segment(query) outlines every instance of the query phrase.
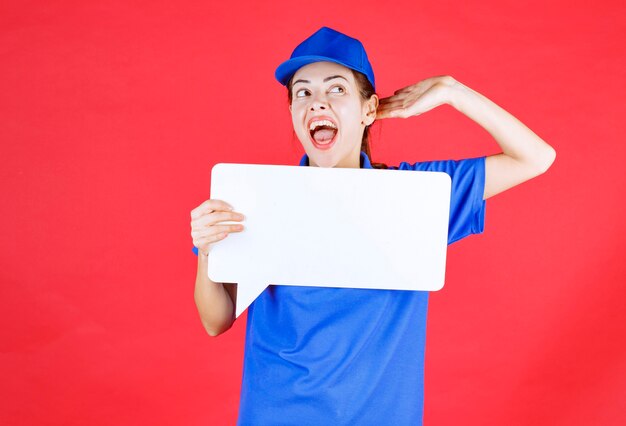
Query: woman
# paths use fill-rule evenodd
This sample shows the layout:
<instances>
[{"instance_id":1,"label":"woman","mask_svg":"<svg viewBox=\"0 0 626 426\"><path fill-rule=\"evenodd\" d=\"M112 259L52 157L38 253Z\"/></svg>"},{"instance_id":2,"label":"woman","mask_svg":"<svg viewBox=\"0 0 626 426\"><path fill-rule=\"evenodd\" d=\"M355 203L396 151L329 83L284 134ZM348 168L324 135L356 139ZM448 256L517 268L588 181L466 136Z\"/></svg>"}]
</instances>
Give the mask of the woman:
<instances>
[{"instance_id":1,"label":"woman","mask_svg":"<svg viewBox=\"0 0 626 426\"><path fill-rule=\"evenodd\" d=\"M423 417L423 366L428 292L287 286L268 286L248 309L243 377L238 424L271 425L420 425ZM300 166L365 168L388 168L383 164L371 164L368 137L369 126L377 119L418 115L446 102L485 128L503 149L501 154L470 159L405 163L389 169L441 171L451 175L452 187L448 244L483 230L485 199L547 171L555 158L555 151L514 117L483 96L448 76L436 76L396 91L393 96L380 100L376 94L374 74L362 44L357 40L324 26L303 42L276 71L276 79L287 87L293 127L306 153L300 161ZM243 217L222 200L207 200L191 212L192 238L199 252L195 299L204 327L213 337L229 329L234 321L235 285L211 282L206 275L210 248L231 233L243 230L243 225L219 225L223 221L242 221Z\"/></svg>"}]
</instances>

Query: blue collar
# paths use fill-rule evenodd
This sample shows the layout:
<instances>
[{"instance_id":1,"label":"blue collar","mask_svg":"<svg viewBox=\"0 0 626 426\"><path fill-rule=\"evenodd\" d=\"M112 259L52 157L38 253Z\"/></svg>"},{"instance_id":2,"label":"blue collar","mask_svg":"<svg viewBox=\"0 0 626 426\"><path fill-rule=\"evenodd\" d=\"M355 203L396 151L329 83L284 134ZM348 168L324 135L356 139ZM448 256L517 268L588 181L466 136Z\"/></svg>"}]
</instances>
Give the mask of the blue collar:
<instances>
[{"instance_id":1,"label":"blue collar","mask_svg":"<svg viewBox=\"0 0 626 426\"><path fill-rule=\"evenodd\" d=\"M360 158L361 168L366 169L371 169L373 168L368 157L365 153L366 152L361 151L360 154ZM309 165L308 158L307 154L305 153L301 159L299 165L300 166L307 166Z\"/></svg>"}]
</instances>

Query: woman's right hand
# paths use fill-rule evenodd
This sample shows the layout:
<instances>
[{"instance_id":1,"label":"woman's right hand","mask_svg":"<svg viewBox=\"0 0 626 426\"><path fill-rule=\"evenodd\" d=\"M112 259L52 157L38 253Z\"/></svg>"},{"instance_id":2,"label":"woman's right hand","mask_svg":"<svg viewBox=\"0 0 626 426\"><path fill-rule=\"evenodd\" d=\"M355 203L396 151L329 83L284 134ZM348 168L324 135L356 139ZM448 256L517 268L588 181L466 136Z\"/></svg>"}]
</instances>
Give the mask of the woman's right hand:
<instances>
[{"instance_id":1,"label":"woman's right hand","mask_svg":"<svg viewBox=\"0 0 626 426\"><path fill-rule=\"evenodd\" d=\"M244 216L237 212L232 211L232 207L224 201L214 199L210 199L205 201L197 207L191 211L191 234L194 246L198 248L199 252L207 256L213 244L222 240L231 232L241 232L244 226L240 224L226 225L219 225L218 223L226 221L240 221L244 220Z\"/></svg>"}]
</instances>

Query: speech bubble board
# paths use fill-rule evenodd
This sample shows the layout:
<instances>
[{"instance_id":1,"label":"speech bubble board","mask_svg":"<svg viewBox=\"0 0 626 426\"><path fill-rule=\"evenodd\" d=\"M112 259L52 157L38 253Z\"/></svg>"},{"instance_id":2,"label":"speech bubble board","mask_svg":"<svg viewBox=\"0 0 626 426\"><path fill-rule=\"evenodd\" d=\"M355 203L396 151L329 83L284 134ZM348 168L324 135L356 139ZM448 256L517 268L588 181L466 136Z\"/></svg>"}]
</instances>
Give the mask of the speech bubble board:
<instances>
[{"instance_id":1,"label":"speech bubble board","mask_svg":"<svg viewBox=\"0 0 626 426\"><path fill-rule=\"evenodd\" d=\"M451 186L451 179L447 173L380 169L326 168L298 166L218 163L211 170L211 198L223 200L245 216L243 231L231 234L211 248L208 275L213 282L237 283L236 318L270 285L283 285L436 291L443 287L444 282ZM226 221L219 224L240 223L235 221Z\"/></svg>"}]
</instances>

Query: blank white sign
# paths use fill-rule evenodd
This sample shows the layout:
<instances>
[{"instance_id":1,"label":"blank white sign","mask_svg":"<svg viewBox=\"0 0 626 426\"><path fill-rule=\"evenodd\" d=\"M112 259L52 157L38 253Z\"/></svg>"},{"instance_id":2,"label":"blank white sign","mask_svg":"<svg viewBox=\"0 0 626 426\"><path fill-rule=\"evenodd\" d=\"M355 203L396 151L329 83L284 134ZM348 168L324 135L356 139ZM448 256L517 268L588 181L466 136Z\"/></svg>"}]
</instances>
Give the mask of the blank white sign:
<instances>
[{"instance_id":1,"label":"blank white sign","mask_svg":"<svg viewBox=\"0 0 626 426\"><path fill-rule=\"evenodd\" d=\"M442 289L444 282L451 186L450 176L445 173L413 171L219 163L211 171L211 198L226 201L245 216L243 231L229 236L212 247L209 260L208 275L213 282L238 283L236 310L237 318L268 285L285 285L433 291Z\"/></svg>"}]
</instances>

